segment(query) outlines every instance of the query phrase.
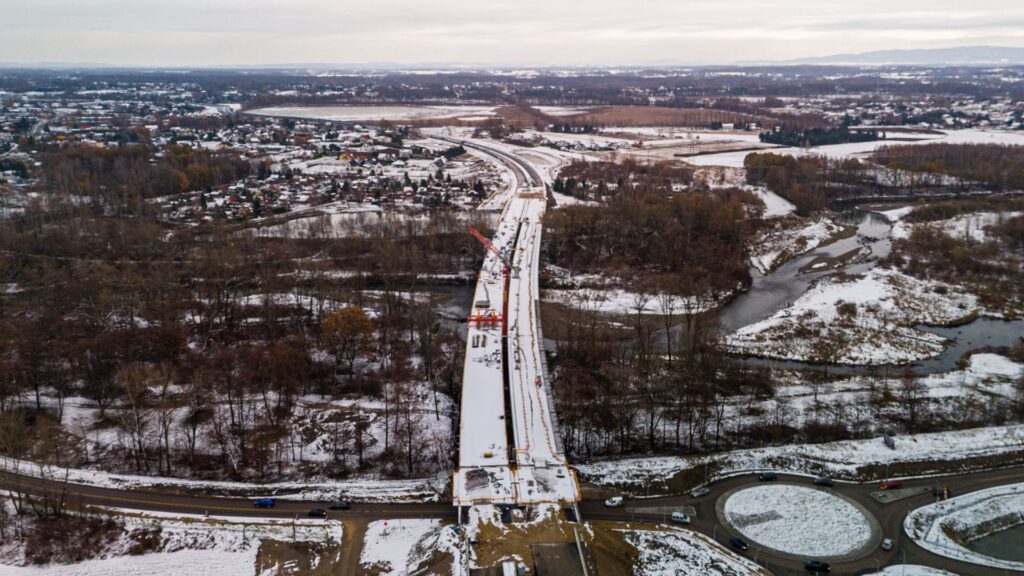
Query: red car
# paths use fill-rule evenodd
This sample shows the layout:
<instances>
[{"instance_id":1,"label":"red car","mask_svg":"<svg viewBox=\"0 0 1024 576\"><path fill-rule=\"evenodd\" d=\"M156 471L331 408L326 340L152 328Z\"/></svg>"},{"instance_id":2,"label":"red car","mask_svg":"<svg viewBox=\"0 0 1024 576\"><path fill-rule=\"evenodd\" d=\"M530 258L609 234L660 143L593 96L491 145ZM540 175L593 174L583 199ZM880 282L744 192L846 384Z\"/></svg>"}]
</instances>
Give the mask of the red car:
<instances>
[{"instance_id":1,"label":"red car","mask_svg":"<svg viewBox=\"0 0 1024 576\"><path fill-rule=\"evenodd\" d=\"M903 487L903 482L900 480L886 480L881 484L881 489L888 490L899 489Z\"/></svg>"}]
</instances>

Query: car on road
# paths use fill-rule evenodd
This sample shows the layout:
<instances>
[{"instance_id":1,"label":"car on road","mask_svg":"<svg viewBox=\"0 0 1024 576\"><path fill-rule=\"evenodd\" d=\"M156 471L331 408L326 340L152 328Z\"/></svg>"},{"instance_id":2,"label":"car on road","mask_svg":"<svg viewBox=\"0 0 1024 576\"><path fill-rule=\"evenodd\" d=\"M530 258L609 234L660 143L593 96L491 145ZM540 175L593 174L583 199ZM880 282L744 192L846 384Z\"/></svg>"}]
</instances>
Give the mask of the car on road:
<instances>
[{"instance_id":1,"label":"car on road","mask_svg":"<svg viewBox=\"0 0 1024 576\"><path fill-rule=\"evenodd\" d=\"M689 515L679 512L673 512L671 515L672 522L682 524L692 524L692 519Z\"/></svg>"},{"instance_id":2,"label":"car on road","mask_svg":"<svg viewBox=\"0 0 1024 576\"><path fill-rule=\"evenodd\" d=\"M889 551L893 549L894 545L892 539L888 538L884 538L881 544L881 549L885 551Z\"/></svg>"},{"instance_id":3,"label":"car on road","mask_svg":"<svg viewBox=\"0 0 1024 576\"><path fill-rule=\"evenodd\" d=\"M826 562L821 561L817 560L809 560L805 562L805 570L810 573L825 573L830 572L830 565Z\"/></svg>"},{"instance_id":4,"label":"car on road","mask_svg":"<svg viewBox=\"0 0 1024 576\"><path fill-rule=\"evenodd\" d=\"M352 507L349 501L343 500L336 500L330 504L329 508L332 510L348 510Z\"/></svg>"},{"instance_id":5,"label":"car on road","mask_svg":"<svg viewBox=\"0 0 1024 576\"><path fill-rule=\"evenodd\" d=\"M819 477L814 480L814 484L819 486L828 487L834 487L834 481L829 477Z\"/></svg>"},{"instance_id":6,"label":"car on road","mask_svg":"<svg viewBox=\"0 0 1024 576\"><path fill-rule=\"evenodd\" d=\"M749 545L742 539L738 537L733 537L729 539L729 544L734 548L741 551L746 551L749 549Z\"/></svg>"},{"instance_id":7,"label":"car on road","mask_svg":"<svg viewBox=\"0 0 1024 576\"><path fill-rule=\"evenodd\" d=\"M275 503L274 499L270 498L260 498L253 501L256 508L271 508L275 507Z\"/></svg>"},{"instance_id":8,"label":"car on road","mask_svg":"<svg viewBox=\"0 0 1024 576\"><path fill-rule=\"evenodd\" d=\"M903 484L902 480L887 480L882 482L881 487L882 490L891 490L903 488Z\"/></svg>"},{"instance_id":9,"label":"car on road","mask_svg":"<svg viewBox=\"0 0 1024 576\"><path fill-rule=\"evenodd\" d=\"M773 472L766 472L762 473L758 476L758 480L763 482L772 481L777 481L777 474Z\"/></svg>"},{"instance_id":10,"label":"car on road","mask_svg":"<svg viewBox=\"0 0 1024 576\"><path fill-rule=\"evenodd\" d=\"M313 508L309 510L308 515L309 517L320 518L327 518L327 513L325 509L319 508Z\"/></svg>"},{"instance_id":11,"label":"car on road","mask_svg":"<svg viewBox=\"0 0 1024 576\"><path fill-rule=\"evenodd\" d=\"M701 497L710 493L710 489L705 486L699 486L694 488L690 491L690 495L695 498Z\"/></svg>"},{"instance_id":12,"label":"car on road","mask_svg":"<svg viewBox=\"0 0 1024 576\"><path fill-rule=\"evenodd\" d=\"M622 506L624 502L624 498L621 496L615 496L606 500L604 504L607 507L613 508Z\"/></svg>"}]
</instances>

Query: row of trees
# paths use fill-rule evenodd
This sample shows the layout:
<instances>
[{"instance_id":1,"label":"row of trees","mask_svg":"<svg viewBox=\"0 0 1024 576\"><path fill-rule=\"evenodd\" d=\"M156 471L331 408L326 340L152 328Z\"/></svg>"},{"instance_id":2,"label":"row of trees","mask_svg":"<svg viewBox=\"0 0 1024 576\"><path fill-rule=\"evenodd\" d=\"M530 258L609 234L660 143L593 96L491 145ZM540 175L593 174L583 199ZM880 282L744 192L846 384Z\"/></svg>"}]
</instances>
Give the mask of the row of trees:
<instances>
[{"instance_id":1,"label":"row of trees","mask_svg":"<svg viewBox=\"0 0 1024 576\"><path fill-rule=\"evenodd\" d=\"M545 257L553 264L578 272L599 273L631 279L632 283L639 284L645 281L669 286L669 290L687 296L700 296L734 290L737 286L749 282L749 274L743 257L748 226L745 208L737 199L725 200L715 195L699 193L681 193L671 197L654 194L622 194L599 206L570 206L548 214L545 223Z\"/></svg>"},{"instance_id":2,"label":"row of trees","mask_svg":"<svg viewBox=\"0 0 1024 576\"><path fill-rule=\"evenodd\" d=\"M43 154L41 175L46 191L66 197L78 197L102 210L112 210L118 213L142 213L145 209L145 200L154 197L181 193L192 190L203 190L232 182L249 174L250 163L232 153L212 152L175 145L170 146L158 156L153 148L142 144L106 148L84 145L77 145L53 150Z\"/></svg>"},{"instance_id":3,"label":"row of trees","mask_svg":"<svg viewBox=\"0 0 1024 576\"><path fill-rule=\"evenodd\" d=\"M831 201L864 194L867 189L867 167L855 159L832 159L822 156L803 156L799 157L769 153L753 153L746 156L744 163L747 181L751 185L764 186L793 203L799 215L809 215L827 208Z\"/></svg>"},{"instance_id":4,"label":"row of trees","mask_svg":"<svg viewBox=\"0 0 1024 576\"><path fill-rule=\"evenodd\" d=\"M918 175L943 175L953 179L960 186L979 184L995 190L1019 190L1024 188L1024 147L994 144L963 144L931 143L912 146L889 146L879 149L874 156L876 161L892 169ZM934 181L923 177L923 185L931 185Z\"/></svg>"},{"instance_id":5,"label":"row of trees","mask_svg":"<svg viewBox=\"0 0 1024 576\"><path fill-rule=\"evenodd\" d=\"M805 395L780 394L782 382L775 379L779 373L724 357L719 348L716 314L688 308L668 293L638 294L634 311L627 315L624 328L609 328L597 302L584 296L572 303L560 318L567 326L569 337L559 340L554 387L562 436L569 454L576 459L658 453L685 453L795 443L809 443L871 437L885 431L903 433L929 432L1017 422L1024 418L1024 378L1017 378L1006 395L982 394L931 398L925 381L911 371L869 367L843 377L823 371L803 371L800 376ZM639 312L653 303L662 316L656 321ZM1024 347L1007 352L1012 358L1024 359ZM852 392L843 378L855 378L859 383Z\"/></svg>"}]
</instances>

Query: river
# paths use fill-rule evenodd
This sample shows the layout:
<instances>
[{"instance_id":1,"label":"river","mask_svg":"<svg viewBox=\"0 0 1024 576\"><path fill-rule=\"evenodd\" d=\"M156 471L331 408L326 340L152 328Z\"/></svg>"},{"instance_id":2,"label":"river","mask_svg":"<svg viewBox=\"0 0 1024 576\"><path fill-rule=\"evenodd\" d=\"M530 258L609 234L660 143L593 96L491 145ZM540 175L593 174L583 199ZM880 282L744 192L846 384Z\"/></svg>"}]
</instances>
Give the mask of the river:
<instances>
[{"instance_id":1,"label":"river","mask_svg":"<svg viewBox=\"0 0 1024 576\"><path fill-rule=\"evenodd\" d=\"M892 246L891 237L892 223L882 215L853 208L844 212L837 218L837 222L858 227L853 236L813 250L788 262L765 276L752 269L753 281L749 290L733 299L721 312L720 321L723 333L731 332L769 317L799 298L818 278L839 271L850 274L864 273L877 265L878 260L888 255ZM954 369L966 352L979 349L1007 347L1019 344L1024 333L1024 320L1011 321L982 317L966 325L951 328L922 326L918 329L946 337L950 342L939 356L909 364L909 368L919 374L943 373ZM822 369L820 364L739 356L738 360L749 365L788 369ZM826 258L835 258L863 248L861 254L845 265L824 271L801 271ZM862 366L828 366L830 373L854 373L862 371Z\"/></svg>"}]
</instances>

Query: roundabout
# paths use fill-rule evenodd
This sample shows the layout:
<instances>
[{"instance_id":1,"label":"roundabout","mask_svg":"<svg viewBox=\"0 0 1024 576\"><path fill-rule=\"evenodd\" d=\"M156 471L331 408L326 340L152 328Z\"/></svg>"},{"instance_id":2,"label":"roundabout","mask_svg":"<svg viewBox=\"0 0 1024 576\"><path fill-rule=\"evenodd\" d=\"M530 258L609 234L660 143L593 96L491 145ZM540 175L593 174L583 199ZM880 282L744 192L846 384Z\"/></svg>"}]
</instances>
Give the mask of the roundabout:
<instances>
[{"instance_id":1,"label":"roundabout","mask_svg":"<svg viewBox=\"0 0 1024 576\"><path fill-rule=\"evenodd\" d=\"M859 503L832 491L809 486L786 483L772 483L736 488L725 493L717 500L715 508L718 519L729 531L748 541L751 546L763 549L781 557L799 560L814 559L836 562L856 560L867 556L877 549L882 539L882 531L877 519Z\"/></svg>"}]
</instances>

